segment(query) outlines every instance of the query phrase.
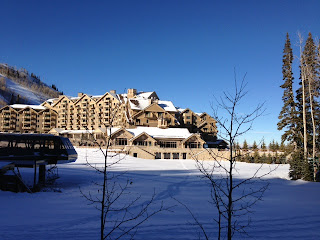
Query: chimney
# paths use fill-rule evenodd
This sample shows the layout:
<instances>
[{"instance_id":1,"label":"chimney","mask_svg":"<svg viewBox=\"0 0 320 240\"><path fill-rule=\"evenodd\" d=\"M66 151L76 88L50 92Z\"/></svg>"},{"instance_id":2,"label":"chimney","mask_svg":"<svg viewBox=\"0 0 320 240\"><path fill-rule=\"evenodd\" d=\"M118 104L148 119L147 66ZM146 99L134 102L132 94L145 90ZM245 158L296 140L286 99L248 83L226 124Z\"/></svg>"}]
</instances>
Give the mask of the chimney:
<instances>
[{"instance_id":1,"label":"chimney","mask_svg":"<svg viewBox=\"0 0 320 240\"><path fill-rule=\"evenodd\" d=\"M85 93L79 92L78 93L78 97L82 97L84 94Z\"/></svg>"},{"instance_id":2,"label":"chimney","mask_svg":"<svg viewBox=\"0 0 320 240\"><path fill-rule=\"evenodd\" d=\"M135 89L128 89L127 94L127 96L129 99L135 97L137 93L137 90Z\"/></svg>"},{"instance_id":3,"label":"chimney","mask_svg":"<svg viewBox=\"0 0 320 240\"><path fill-rule=\"evenodd\" d=\"M110 90L111 95L112 94L116 94L116 90Z\"/></svg>"}]
</instances>

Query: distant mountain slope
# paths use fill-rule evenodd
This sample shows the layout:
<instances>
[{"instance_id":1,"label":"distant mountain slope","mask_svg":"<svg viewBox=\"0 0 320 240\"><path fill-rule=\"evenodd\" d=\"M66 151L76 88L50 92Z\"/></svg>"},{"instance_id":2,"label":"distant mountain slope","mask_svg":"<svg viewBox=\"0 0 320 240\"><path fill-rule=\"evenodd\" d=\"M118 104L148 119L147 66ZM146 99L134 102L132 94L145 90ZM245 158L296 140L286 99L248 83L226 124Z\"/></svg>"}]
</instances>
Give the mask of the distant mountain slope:
<instances>
[{"instance_id":1,"label":"distant mountain slope","mask_svg":"<svg viewBox=\"0 0 320 240\"><path fill-rule=\"evenodd\" d=\"M40 78L33 74L34 73L29 74L27 70L23 69L18 70L6 64L0 64L0 107L10 104L20 103L27 104L39 104L48 99L57 97L61 94L53 84L51 87L41 81Z\"/></svg>"}]
</instances>

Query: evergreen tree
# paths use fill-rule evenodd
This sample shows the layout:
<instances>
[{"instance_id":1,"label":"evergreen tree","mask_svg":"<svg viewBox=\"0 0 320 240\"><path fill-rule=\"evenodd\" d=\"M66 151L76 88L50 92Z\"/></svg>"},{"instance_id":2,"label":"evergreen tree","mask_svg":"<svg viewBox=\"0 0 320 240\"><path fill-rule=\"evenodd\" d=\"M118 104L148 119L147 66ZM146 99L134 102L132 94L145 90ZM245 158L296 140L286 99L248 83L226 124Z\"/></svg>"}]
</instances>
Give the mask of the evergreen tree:
<instances>
[{"instance_id":1,"label":"evergreen tree","mask_svg":"<svg viewBox=\"0 0 320 240\"><path fill-rule=\"evenodd\" d=\"M246 140L244 140L242 147L243 150L248 150L248 144Z\"/></svg>"},{"instance_id":2,"label":"evergreen tree","mask_svg":"<svg viewBox=\"0 0 320 240\"><path fill-rule=\"evenodd\" d=\"M13 93L12 92L10 100L9 105L13 105L15 102L15 98Z\"/></svg>"},{"instance_id":3,"label":"evergreen tree","mask_svg":"<svg viewBox=\"0 0 320 240\"><path fill-rule=\"evenodd\" d=\"M266 149L266 145L264 141L265 140L262 140L261 147L262 150L265 151L266 151L267 147Z\"/></svg>"},{"instance_id":4,"label":"evergreen tree","mask_svg":"<svg viewBox=\"0 0 320 240\"><path fill-rule=\"evenodd\" d=\"M287 141L291 142L296 145L297 132L296 125L297 117L296 104L294 100L293 85L293 81L294 79L292 70L293 54L290 40L289 35L287 32L286 40L283 52L283 60L282 71L284 83L279 87L283 88L283 94L282 99L284 103L281 111L279 115L278 130L282 130L285 129L284 133L282 136L282 142Z\"/></svg>"},{"instance_id":5,"label":"evergreen tree","mask_svg":"<svg viewBox=\"0 0 320 240\"><path fill-rule=\"evenodd\" d=\"M269 151L275 152L276 148L275 150L276 144L275 146L275 141L273 138L272 142L269 143Z\"/></svg>"},{"instance_id":6,"label":"evergreen tree","mask_svg":"<svg viewBox=\"0 0 320 240\"><path fill-rule=\"evenodd\" d=\"M257 149L258 151L258 147L256 141L254 141L252 147L252 149L256 151Z\"/></svg>"},{"instance_id":7,"label":"evergreen tree","mask_svg":"<svg viewBox=\"0 0 320 240\"><path fill-rule=\"evenodd\" d=\"M310 32L305 44L304 49L300 57L300 83L301 87L297 91L297 100L299 112L299 120L297 126L299 126L300 131L304 133L300 135L304 137L300 142L304 150L303 153L304 153L303 157L304 161L295 160L299 162L293 164L293 166L297 166L297 164L303 164L300 166L296 169L303 172L296 175L302 175L302 178L308 181L313 174L312 166L312 162L311 165L308 160L308 156L315 158L316 151L317 125L319 125L319 105L316 100L319 96L319 62L317 48L313 40L312 34ZM306 118L305 122L303 118Z\"/></svg>"}]
</instances>

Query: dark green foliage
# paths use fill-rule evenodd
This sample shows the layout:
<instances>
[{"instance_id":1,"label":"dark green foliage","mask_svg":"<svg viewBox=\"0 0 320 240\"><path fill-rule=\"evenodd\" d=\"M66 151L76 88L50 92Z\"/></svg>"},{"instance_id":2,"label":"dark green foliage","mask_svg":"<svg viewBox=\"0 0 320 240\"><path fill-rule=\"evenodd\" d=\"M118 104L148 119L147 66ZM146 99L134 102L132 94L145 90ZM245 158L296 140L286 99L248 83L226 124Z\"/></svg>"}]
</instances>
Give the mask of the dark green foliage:
<instances>
[{"instance_id":1,"label":"dark green foliage","mask_svg":"<svg viewBox=\"0 0 320 240\"><path fill-rule=\"evenodd\" d=\"M285 46L283 52L283 60L282 71L284 83L279 87L283 88L283 94L282 99L284 103L281 111L279 115L278 130L286 129L282 137L282 142L287 141L294 142L296 137L296 126L297 116L296 105L294 100L293 85L293 81L294 79L292 70L293 54L290 41L289 34L287 33Z\"/></svg>"},{"instance_id":2,"label":"dark green foliage","mask_svg":"<svg viewBox=\"0 0 320 240\"><path fill-rule=\"evenodd\" d=\"M243 150L248 150L248 144L246 140L244 140L242 147Z\"/></svg>"},{"instance_id":3,"label":"dark green foliage","mask_svg":"<svg viewBox=\"0 0 320 240\"><path fill-rule=\"evenodd\" d=\"M261 144L261 150L266 151L267 150L266 145L264 141L264 139Z\"/></svg>"},{"instance_id":4,"label":"dark green foliage","mask_svg":"<svg viewBox=\"0 0 320 240\"><path fill-rule=\"evenodd\" d=\"M13 105L15 102L15 98L13 93L12 92L10 100L9 105Z\"/></svg>"},{"instance_id":5,"label":"dark green foliage","mask_svg":"<svg viewBox=\"0 0 320 240\"><path fill-rule=\"evenodd\" d=\"M304 159L302 149L299 150L294 152L293 152L291 157L290 164L289 177L293 180L301 179L303 176L303 163L305 162Z\"/></svg>"},{"instance_id":6,"label":"dark green foliage","mask_svg":"<svg viewBox=\"0 0 320 240\"><path fill-rule=\"evenodd\" d=\"M254 141L252 147L253 150L258 150L258 147L256 141Z\"/></svg>"},{"instance_id":7,"label":"dark green foliage","mask_svg":"<svg viewBox=\"0 0 320 240\"><path fill-rule=\"evenodd\" d=\"M272 142L269 143L269 150L273 152L279 151L280 148L278 142L276 142L273 138Z\"/></svg>"}]
</instances>

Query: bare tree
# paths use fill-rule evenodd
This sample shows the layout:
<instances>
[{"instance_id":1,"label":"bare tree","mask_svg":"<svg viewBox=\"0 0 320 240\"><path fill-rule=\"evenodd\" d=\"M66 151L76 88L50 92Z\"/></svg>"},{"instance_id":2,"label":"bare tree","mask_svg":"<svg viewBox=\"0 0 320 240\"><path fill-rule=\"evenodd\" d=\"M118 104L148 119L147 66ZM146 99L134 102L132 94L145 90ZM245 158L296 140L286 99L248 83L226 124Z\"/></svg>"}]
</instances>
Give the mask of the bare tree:
<instances>
[{"instance_id":1,"label":"bare tree","mask_svg":"<svg viewBox=\"0 0 320 240\"><path fill-rule=\"evenodd\" d=\"M229 240L233 239L234 233L247 234L246 228L250 223L250 216L251 208L261 199L269 184L263 178L274 170L270 168L266 171L262 173L263 164L259 165L251 177L244 179L239 179L234 176L238 171L236 165L240 158L251 153L247 151L242 153L236 147L238 138L251 130L254 120L262 115L264 111L264 104L258 104L256 108L249 114L241 114L239 111L239 105L241 101L246 95L246 84L244 76L240 84L238 84L235 75L235 92L232 94L224 92L222 97L216 100L216 108L212 104L213 116L221 130L220 129L219 137L227 141L229 145L228 154L222 154L211 149L207 149L213 161L201 161L195 158L197 168L201 171L203 178L207 179L211 190L211 202L217 211L218 216L214 219L218 227L218 233L217 240L225 237ZM193 218L200 228L205 239L209 239L209 235L204 227L196 218L192 213ZM224 116L219 114L221 109L224 113ZM264 183L254 185L258 181ZM190 213L190 208L184 205ZM244 217L247 220L243 221Z\"/></svg>"},{"instance_id":2,"label":"bare tree","mask_svg":"<svg viewBox=\"0 0 320 240\"><path fill-rule=\"evenodd\" d=\"M110 116L110 125L106 126L108 135L105 140L105 144L103 144L95 138L92 132L90 132L93 138L94 143L97 145L104 158L104 161L101 167L92 164L87 159L87 164L101 174L102 174L102 183L94 182L94 184L98 186L98 194L85 193L80 190L82 194L100 213L100 240L111 239L120 239L124 238L128 239L132 239L137 231L139 226L156 214L163 211L170 211L171 207L165 207L162 201L158 206L155 200L155 190L149 199L143 202L141 195L135 195L130 192L130 189L133 183L131 179L126 179L124 183L119 178L126 173L116 173L109 170L125 158L118 153L111 153L110 150L112 146L111 136L112 134L112 126L120 110L120 105L114 107Z\"/></svg>"},{"instance_id":3,"label":"bare tree","mask_svg":"<svg viewBox=\"0 0 320 240\"><path fill-rule=\"evenodd\" d=\"M303 138L304 154L304 158L307 159L307 129L306 110L306 88L305 90L307 76L307 72L305 66L304 68L303 60L302 55L303 57L303 49L302 51L303 45L303 38L301 34L302 33L298 33L299 41L300 57L301 75L302 91L302 95L303 113L302 111L303 119Z\"/></svg>"}]
</instances>

